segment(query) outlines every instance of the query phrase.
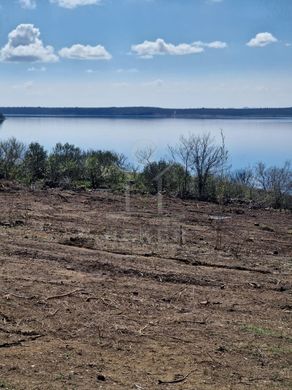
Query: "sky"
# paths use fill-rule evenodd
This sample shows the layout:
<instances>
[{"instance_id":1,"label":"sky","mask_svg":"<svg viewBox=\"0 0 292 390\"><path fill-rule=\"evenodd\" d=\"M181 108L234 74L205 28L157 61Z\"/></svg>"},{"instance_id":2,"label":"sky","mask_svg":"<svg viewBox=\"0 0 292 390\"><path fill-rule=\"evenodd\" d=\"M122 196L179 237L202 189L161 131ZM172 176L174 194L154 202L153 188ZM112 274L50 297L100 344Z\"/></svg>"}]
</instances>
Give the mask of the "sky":
<instances>
[{"instance_id":1,"label":"sky","mask_svg":"<svg viewBox=\"0 0 292 390\"><path fill-rule=\"evenodd\" d=\"M0 0L0 83L1 89L0 106L134 106L187 107L275 107L292 106L292 0Z\"/></svg>"}]
</instances>

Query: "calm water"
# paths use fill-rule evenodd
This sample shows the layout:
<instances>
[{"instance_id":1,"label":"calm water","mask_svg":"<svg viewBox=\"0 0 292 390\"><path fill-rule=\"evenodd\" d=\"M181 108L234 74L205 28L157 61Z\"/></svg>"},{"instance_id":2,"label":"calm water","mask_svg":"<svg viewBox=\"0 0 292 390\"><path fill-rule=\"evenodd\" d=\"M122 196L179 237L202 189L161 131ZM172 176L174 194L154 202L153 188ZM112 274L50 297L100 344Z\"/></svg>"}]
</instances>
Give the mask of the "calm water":
<instances>
[{"instance_id":1,"label":"calm water","mask_svg":"<svg viewBox=\"0 0 292 390\"><path fill-rule=\"evenodd\" d=\"M292 159L292 119L258 120L230 120L156 119L138 119L52 118L8 118L0 127L0 139L6 139L13 136L27 144L33 141L37 141L45 146L49 151L58 142L68 142L85 149L109 149L125 154L131 161L135 161L135 151L148 144L156 147L156 158L167 156L168 145L174 145L182 134L187 135L191 133L198 134L209 132L216 139L220 140L220 130L222 129L225 135L227 148L230 152L232 167L236 168L254 164L258 161L263 161L269 164L281 165L286 159Z\"/></svg>"}]
</instances>

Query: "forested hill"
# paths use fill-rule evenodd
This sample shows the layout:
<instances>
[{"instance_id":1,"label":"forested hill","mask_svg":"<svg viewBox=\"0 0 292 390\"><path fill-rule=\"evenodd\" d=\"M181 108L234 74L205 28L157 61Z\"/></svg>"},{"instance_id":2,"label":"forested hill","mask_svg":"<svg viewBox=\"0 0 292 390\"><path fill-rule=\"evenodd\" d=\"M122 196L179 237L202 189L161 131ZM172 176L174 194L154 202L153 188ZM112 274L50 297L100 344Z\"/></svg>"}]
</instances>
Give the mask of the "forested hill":
<instances>
[{"instance_id":1,"label":"forested hill","mask_svg":"<svg viewBox=\"0 0 292 390\"><path fill-rule=\"evenodd\" d=\"M105 108L53 107L0 107L0 111L6 116L49 116L72 117L83 117L124 118L206 118L210 119L215 118L276 118L292 117L292 107L286 108L244 108L240 109L228 108L224 109L212 108L180 109L161 108L151 107L115 107Z\"/></svg>"}]
</instances>

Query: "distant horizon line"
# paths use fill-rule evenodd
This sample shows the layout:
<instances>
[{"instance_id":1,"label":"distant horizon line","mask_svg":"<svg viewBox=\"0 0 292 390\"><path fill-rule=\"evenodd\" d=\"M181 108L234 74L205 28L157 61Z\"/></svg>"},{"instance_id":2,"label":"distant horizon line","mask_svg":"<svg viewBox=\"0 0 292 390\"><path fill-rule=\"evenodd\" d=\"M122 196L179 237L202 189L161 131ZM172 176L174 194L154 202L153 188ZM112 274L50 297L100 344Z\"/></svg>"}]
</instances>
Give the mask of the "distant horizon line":
<instances>
[{"instance_id":1,"label":"distant horizon line","mask_svg":"<svg viewBox=\"0 0 292 390\"><path fill-rule=\"evenodd\" d=\"M65 106L41 105L43 106L23 105L18 105L16 106L10 105L8 106L0 106L0 110L5 109L135 109L139 108L146 109L174 110L275 110L292 109L292 105L290 106L261 106L263 107L257 106L251 107L247 106L241 107L230 107L232 106L226 107L166 107L158 106L138 105L120 106L116 105L110 106Z\"/></svg>"}]
</instances>

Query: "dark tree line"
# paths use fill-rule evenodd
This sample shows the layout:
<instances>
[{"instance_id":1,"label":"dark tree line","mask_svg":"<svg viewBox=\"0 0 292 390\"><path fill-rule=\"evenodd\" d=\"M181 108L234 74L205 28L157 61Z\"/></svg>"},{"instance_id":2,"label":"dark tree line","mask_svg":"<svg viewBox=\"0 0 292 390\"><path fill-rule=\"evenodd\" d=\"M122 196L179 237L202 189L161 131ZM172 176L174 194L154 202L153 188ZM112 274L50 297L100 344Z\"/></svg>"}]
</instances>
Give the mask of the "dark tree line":
<instances>
[{"instance_id":1,"label":"dark tree line","mask_svg":"<svg viewBox=\"0 0 292 390\"><path fill-rule=\"evenodd\" d=\"M209 134L199 136L191 135L187 137L181 137L177 145L169 148L169 158L157 161L153 160L153 151L150 147L136 152L140 168L128 164L125 156L112 151L94 150L84 151L74 145L57 143L49 154L40 143L32 143L27 146L13 138L0 142L0 179L18 181L28 185L37 184L42 187L57 187L71 189L81 188L90 189L105 188L122 191L130 182L132 190L143 193L157 194L158 190L170 195L185 198L195 198L200 200L229 202L234 199L249 202L255 202L263 207L288 208L292 209L292 172L290 162L286 162L282 167L268 167L261 163L252 168L242 169L232 172L228 166L228 153L225 147L223 134L221 143L216 144Z\"/></svg>"},{"instance_id":2,"label":"dark tree line","mask_svg":"<svg viewBox=\"0 0 292 390\"><path fill-rule=\"evenodd\" d=\"M124 173L123 172L125 160L124 156L110 151L98 151L90 150L86 152L75 146L68 143L62 144L58 142L50 153L45 150L43 146L38 143L32 143L27 147L22 143L13 138L0 142L0 178L8 180L16 180L21 181L27 184L39 183L45 186L53 187L72 188L83 186L90 188L97 188L103 186L110 186L116 185L123 180Z\"/></svg>"},{"instance_id":3,"label":"dark tree line","mask_svg":"<svg viewBox=\"0 0 292 390\"><path fill-rule=\"evenodd\" d=\"M5 115L26 116L69 116L92 117L141 117L164 118L245 118L259 118L292 117L292 107L280 108L242 108L238 109L234 108L199 108L179 109L152 107L108 107L103 108L99 107L0 107L0 111Z\"/></svg>"}]
</instances>

